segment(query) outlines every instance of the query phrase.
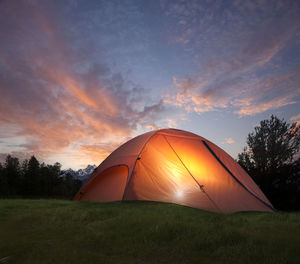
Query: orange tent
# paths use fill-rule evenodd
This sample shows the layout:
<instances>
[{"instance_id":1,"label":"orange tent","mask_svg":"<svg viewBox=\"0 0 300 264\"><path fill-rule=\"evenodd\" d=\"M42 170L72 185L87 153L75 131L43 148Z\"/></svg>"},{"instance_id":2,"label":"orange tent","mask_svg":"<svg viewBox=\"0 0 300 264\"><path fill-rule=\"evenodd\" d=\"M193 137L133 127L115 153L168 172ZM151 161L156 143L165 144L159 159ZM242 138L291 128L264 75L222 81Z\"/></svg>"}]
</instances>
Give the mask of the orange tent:
<instances>
[{"instance_id":1,"label":"orange tent","mask_svg":"<svg viewBox=\"0 0 300 264\"><path fill-rule=\"evenodd\" d=\"M175 129L163 129L145 133L130 140L111 153L98 167L75 196L74 200L95 201L101 202L127 200L142 200L168 202L212 211L228 213L240 211L274 211L273 206L247 173L240 167L238 163L225 152L217 146L204 138L192 133Z\"/></svg>"}]
</instances>

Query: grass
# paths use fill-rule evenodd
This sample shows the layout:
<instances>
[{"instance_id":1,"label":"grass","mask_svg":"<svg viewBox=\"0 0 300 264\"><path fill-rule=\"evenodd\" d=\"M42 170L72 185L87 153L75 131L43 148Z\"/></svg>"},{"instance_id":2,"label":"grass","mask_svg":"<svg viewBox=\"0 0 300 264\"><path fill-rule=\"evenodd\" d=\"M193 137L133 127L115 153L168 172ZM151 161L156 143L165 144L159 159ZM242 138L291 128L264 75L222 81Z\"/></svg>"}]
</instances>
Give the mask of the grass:
<instances>
[{"instance_id":1,"label":"grass","mask_svg":"<svg viewBox=\"0 0 300 264\"><path fill-rule=\"evenodd\" d=\"M247 212L228 215L207 212L177 205L143 202L106 203L76 202L57 200L0 200L0 263L56 263L137 263L141 264L152 263L283 263L300 263L300 213L265 213Z\"/></svg>"}]
</instances>

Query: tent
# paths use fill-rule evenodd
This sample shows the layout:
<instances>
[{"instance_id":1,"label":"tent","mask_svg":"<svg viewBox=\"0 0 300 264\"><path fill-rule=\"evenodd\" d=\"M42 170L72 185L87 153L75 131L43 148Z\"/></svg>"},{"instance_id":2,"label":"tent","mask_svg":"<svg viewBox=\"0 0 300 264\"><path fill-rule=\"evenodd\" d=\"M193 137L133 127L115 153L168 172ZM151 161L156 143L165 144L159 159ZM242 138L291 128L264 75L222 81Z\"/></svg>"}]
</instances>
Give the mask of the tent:
<instances>
[{"instance_id":1,"label":"tent","mask_svg":"<svg viewBox=\"0 0 300 264\"><path fill-rule=\"evenodd\" d=\"M74 200L106 202L110 201L135 200L157 201L178 204L211 211L229 213L240 211L274 211L273 206L248 174L240 167L238 163L219 147L206 139L190 132L174 129L162 129L143 134L132 139L122 145L110 154L95 170L76 195Z\"/></svg>"}]
</instances>

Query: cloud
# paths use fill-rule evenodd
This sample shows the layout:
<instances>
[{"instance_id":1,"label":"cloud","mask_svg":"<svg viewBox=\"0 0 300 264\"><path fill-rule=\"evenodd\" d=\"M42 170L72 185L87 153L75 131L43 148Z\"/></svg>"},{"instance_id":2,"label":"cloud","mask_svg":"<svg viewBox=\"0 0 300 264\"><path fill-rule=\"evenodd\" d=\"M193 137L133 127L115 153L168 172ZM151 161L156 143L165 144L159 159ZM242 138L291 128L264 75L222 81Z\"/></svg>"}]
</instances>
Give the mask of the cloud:
<instances>
[{"instance_id":1,"label":"cloud","mask_svg":"<svg viewBox=\"0 0 300 264\"><path fill-rule=\"evenodd\" d=\"M78 151L81 153L84 153L88 155L93 162L97 164L101 160L105 159L111 152L113 148L113 150L117 148L118 146L119 145L114 142L112 143L100 144L86 145L82 145L78 147Z\"/></svg>"},{"instance_id":2,"label":"cloud","mask_svg":"<svg viewBox=\"0 0 300 264\"><path fill-rule=\"evenodd\" d=\"M224 18L228 23L236 18L238 23L243 23L238 28L238 33L234 29L224 28L224 33L215 31L220 30L221 26L211 31L219 37L215 39L210 33L202 34L191 34L195 37L189 49L193 54L199 66L199 70L182 78L174 77L172 86L165 98L166 103L183 109L189 112L195 112L199 114L211 111L218 111L226 109L241 116L254 115L269 110L273 110L288 105L296 103L295 97L300 94L300 76L299 65L291 63L288 67L282 67L282 61L286 60L284 54L289 52L296 33L300 30L300 17L292 10L285 10L280 18L272 14L268 8L262 6L262 12L266 12L267 18L261 22L257 16L248 21L248 15L244 20L240 20L240 14L246 10L259 8L255 2L254 6L244 6L245 10L239 9L237 13ZM208 47L202 47L210 57L202 54L202 50L198 51L198 42L202 35L208 38L214 52ZM187 4L182 4L181 9L175 8L169 15L173 14L178 19L183 19L185 10L191 7ZM193 16L195 20L199 19L208 27L217 23L208 18L199 18L203 8L198 7L199 12ZM213 15L218 14L218 6L212 6ZM214 45L222 42L222 46L217 49ZM251 22L252 26L244 25L245 21ZM257 19L256 23L260 22L259 24L252 23ZM180 38L185 39L181 34Z\"/></svg>"},{"instance_id":3,"label":"cloud","mask_svg":"<svg viewBox=\"0 0 300 264\"><path fill-rule=\"evenodd\" d=\"M226 143L228 144L232 144L236 142L231 138L226 138Z\"/></svg>"},{"instance_id":4,"label":"cloud","mask_svg":"<svg viewBox=\"0 0 300 264\"><path fill-rule=\"evenodd\" d=\"M221 144L229 144L230 145L235 143L235 142L232 138L228 137L230 138L225 138L225 141L221 142Z\"/></svg>"},{"instance_id":5,"label":"cloud","mask_svg":"<svg viewBox=\"0 0 300 264\"><path fill-rule=\"evenodd\" d=\"M177 121L173 119L168 119L168 128L176 128L177 124Z\"/></svg>"},{"instance_id":6,"label":"cloud","mask_svg":"<svg viewBox=\"0 0 300 264\"><path fill-rule=\"evenodd\" d=\"M231 1L224 4L223 1L202 1L192 0L188 1L174 0L170 0L161 2L161 8L165 15L175 24L180 25L171 29L171 39L181 45L188 46L188 50L193 51L201 51L204 47L206 52L212 49L216 54L221 48L221 51L233 49L234 51L238 47L241 41L245 41L249 42L253 35L257 35L257 32L264 32L264 34L275 31L285 34L283 29L286 25L286 21L279 20L284 16L289 19L297 17L299 6L295 1L284 1L280 0L274 1L255 1L251 0L235 1ZM256 47L269 49L269 44L277 40L275 35L270 39L266 39L266 43L257 42L254 46L249 45L244 51L250 52L251 54L256 53ZM269 31L263 30L268 24ZM292 22L289 26L295 26ZM182 41L177 42L178 38Z\"/></svg>"},{"instance_id":7,"label":"cloud","mask_svg":"<svg viewBox=\"0 0 300 264\"><path fill-rule=\"evenodd\" d=\"M162 129L167 127L170 128L176 128L178 125L178 120L166 118L166 119L159 120L158 124L153 123L145 125L149 130L157 130ZM184 120L181 116L181 119L179 120Z\"/></svg>"},{"instance_id":8,"label":"cloud","mask_svg":"<svg viewBox=\"0 0 300 264\"><path fill-rule=\"evenodd\" d=\"M236 113L240 116L245 116L258 114L264 112L268 110L272 110L280 108L280 107L297 103L290 97L292 96L289 96L281 98L276 98L272 100L265 102L257 102L253 101L253 103L251 102L254 98L249 98L248 101L244 99L245 105L240 107L241 108L234 113Z\"/></svg>"},{"instance_id":9,"label":"cloud","mask_svg":"<svg viewBox=\"0 0 300 264\"><path fill-rule=\"evenodd\" d=\"M4 139L1 145L7 149L9 144L12 153L31 153L45 159L65 154L70 156L68 166L77 166L78 162L87 161L98 162L102 159L118 145L133 135L139 124L147 123L163 112L164 108L162 100L151 104L149 98L143 97L143 88L131 81L122 72L115 72L104 62L95 62L93 58L94 51L85 39L72 33L74 25L63 20L62 13L71 11L65 7L59 10L47 2L43 5L38 2L21 2L17 4L10 1L3 1L0 13L0 30L1 34L0 53L4 55L0 59L0 88L1 92L0 103L0 126L7 128L0 135ZM14 144L8 143L10 138L14 138ZM138 104L144 105L143 109L139 109Z\"/></svg>"},{"instance_id":10,"label":"cloud","mask_svg":"<svg viewBox=\"0 0 300 264\"><path fill-rule=\"evenodd\" d=\"M289 119L291 120L289 121L296 122L298 126L300 123L300 114L293 116Z\"/></svg>"},{"instance_id":11,"label":"cloud","mask_svg":"<svg viewBox=\"0 0 300 264\"><path fill-rule=\"evenodd\" d=\"M183 77L174 77L173 84L165 98L165 103L181 108L190 113L195 112L199 114L211 111L221 111L225 109L241 116L254 115L269 110L273 110L296 102L295 97L300 94L300 80L299 63L291 58L298 55L293 46L300 31L300 26L299 6L292 1L274 1L270 5L270 1L234 1L225 5L218 1L207 2L191 1L166 1L161 5L166 15L180 26L172 28L171 38L175 43L184 47L185 51L193 57L193 62L198 65L198 70Z\"/></svg>"},{"instance_id":12,"label":"cloud","mask_svg":"<svg viewBox=\"0 0 300 264\"><path fill-rule=\"evenodd\" d=\"M156 130L160 128L155 124L149 124L145 126L150 130Z\"/></svg>"},{"instance_id":13,"label":"cloud","mask_svg":"<svg viewBox=\"0 0 300 264\"><path fill-rule=\"evenodd\" d=\"M184 109L188 112L195 112L199 114L211 111L219 111L223 109L227 109L241 116L253 115L273 109L277 109L284 106L296 103L295 97L300 94L300 77L299 70L295 70L286 74L274 76L265 79L252 77L251 81L244 76L232 78L228 77L223 77L223 79L204 79L196 76L191 78L185 78L181 80L174 78L173 88L170 93L166 95L165 103L173 105Z\"/></svg>"}]
</instances>

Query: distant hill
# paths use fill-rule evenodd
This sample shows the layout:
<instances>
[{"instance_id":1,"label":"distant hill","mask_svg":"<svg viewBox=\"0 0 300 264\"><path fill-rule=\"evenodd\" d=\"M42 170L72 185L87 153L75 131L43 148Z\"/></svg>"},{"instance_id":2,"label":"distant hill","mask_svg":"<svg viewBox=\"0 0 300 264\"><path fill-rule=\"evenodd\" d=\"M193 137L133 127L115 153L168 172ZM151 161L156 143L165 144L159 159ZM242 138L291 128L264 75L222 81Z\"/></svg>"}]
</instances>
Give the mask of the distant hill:
<instances>
[{"instance_id":1,"label":"distant hill","mask_svg":"<svg viewBox=\"0 0 300 264\"><path fill-rule=\"evenodd\" d=\"M68 173L75 179L77 179L83 182L84 183L89 177L97 167L96 165L89 165L84 169L80 169L76 171L70 168L66 170L62 170L61 173L61 177L65 177Z\"/></svg>"}]
</instances>

